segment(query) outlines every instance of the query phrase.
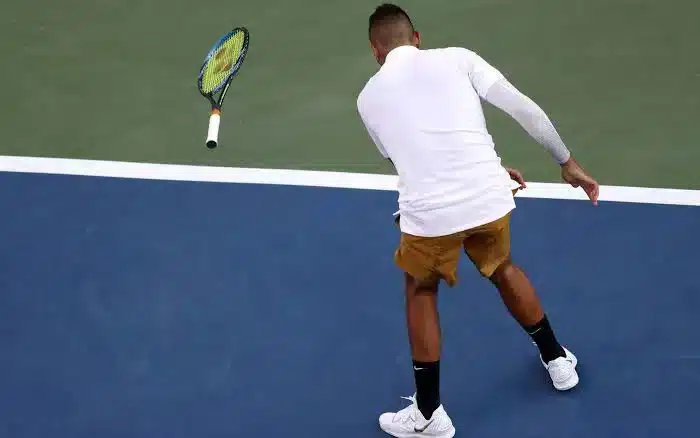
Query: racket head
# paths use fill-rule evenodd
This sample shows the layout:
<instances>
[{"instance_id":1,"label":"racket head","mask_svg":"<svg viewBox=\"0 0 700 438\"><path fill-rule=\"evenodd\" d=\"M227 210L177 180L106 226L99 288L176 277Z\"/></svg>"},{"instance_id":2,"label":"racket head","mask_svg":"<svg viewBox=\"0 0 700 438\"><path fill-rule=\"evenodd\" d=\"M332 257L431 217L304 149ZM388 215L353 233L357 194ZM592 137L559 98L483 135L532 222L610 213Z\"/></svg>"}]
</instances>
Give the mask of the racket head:
<instances>
[{"instance_id":1,"label":"racket head","mask_svg":"<svg viewBox=\"0 0 700 438\"><path fill-rule=\"evenodd\" d=\"M200 69L197 82L200 93L206 97L213 101L212 96L216 93L226 88L233 77L237 74L241 67L247 53L249 44L249 33L247 29L243 27L237 27L221 37L211 48L206 57Z\"/></svg>"}]
</instances>

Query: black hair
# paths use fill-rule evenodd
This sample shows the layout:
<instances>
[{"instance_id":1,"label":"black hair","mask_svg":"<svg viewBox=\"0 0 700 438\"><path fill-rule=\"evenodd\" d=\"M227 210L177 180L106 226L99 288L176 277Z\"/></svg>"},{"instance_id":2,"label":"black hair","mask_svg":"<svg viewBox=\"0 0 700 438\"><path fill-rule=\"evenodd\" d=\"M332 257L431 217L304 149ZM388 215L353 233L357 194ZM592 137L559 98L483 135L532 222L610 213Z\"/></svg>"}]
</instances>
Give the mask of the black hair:
<instances>
[{"instance_id":1,"label":"black hair","mask_svg":"<svg viewBox=\"0 0 700 438\"><path fill-rule=\"evenodd\" d=\"M370 39L379 41L382 45L389 45L403 39L408 39L414 31L414 26L409 16L405 10L393 4L385 3L378 6L369 18L369 35Z\"/></svg>"}]
</instances>

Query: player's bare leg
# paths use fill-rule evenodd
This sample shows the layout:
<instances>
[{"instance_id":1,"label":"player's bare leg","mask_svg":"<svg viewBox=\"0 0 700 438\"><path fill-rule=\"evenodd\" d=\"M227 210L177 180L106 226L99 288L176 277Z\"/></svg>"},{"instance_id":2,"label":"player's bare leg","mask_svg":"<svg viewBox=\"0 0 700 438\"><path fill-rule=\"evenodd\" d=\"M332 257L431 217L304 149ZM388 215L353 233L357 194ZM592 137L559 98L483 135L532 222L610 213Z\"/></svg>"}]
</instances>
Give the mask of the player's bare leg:
<instances>
[{"instance_id":1,"label":"player's bare leg","mask_svg":"<svg viewBox=\"0 0 700 438\"><path fill-rule=\"evenodd\" d=\"M405 286L406 314L410 346L413 360L421 362L438 362L440 355L440 346L441 332L437 301L439 284L437 280L420 283L409 274L405 274Z\"/></svg>"},{"instance_id":2,"label":"player's bare leg","mask_svg":"<svg viewBox=\"0 0 700 438\"><path fill-rule=\"evenodd\" d=\"M573 388L579 381L575 368L577 363L576 357L558 342L540 303L534 288L522 269L513 264L510 259L499 266L490 279L498 289L504 303L511 314L528 333L539 348L542 362L549 372L556 390L567 390Z\"/></svg>"},{"instance_id":3,"label":"player's bare leg","mask_svg":"<svg viewBox=\"0 0 700 438\"><path fill-rule=\"evenodd\" d=\"M452 438L455 433L455 428L440 402L439 372L441 341L441 333L437 301L439 284L438 279L420 283L410 275L405 273L405 287L406 315L416 388L416 396L409 398L411 405L397 412L385 413L379 419L380 425L384 431L396 437L407 438L426 436L438 438Z\"/></svg>"},{"instance_id":4,"label":"player's bare leg","mask_svg":"<svg viewBox=\"0 0 700 438\"><path fill-rule=\"evenodd\" d=\"M490 279L498 289L504 303L511 314L521 325L525 327L534 326L543 319L545 315L534 288L529 280L523 271L509 260L501 265L494 273ZM555 355L564 355L557 343L551 353Z\"/></svg>"}]
</instances>

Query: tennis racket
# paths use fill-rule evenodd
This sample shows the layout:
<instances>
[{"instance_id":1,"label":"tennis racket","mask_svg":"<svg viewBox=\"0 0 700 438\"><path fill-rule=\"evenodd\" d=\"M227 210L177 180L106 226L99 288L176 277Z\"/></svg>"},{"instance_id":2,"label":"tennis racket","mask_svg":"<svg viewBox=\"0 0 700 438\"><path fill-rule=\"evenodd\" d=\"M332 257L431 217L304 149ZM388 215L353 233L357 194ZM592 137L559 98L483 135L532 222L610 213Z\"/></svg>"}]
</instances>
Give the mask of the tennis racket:
<instances>
[{"instance_id":1,"label":"tennis racket","mask_svg":"<svg viewBox=\"0 0 700 438\"><path fill-rule=\"evenodd\" d=\"M207 55L198 75L198 87L201 94L208 99L211 104L211 112L206 142L206 146L211 149L217 148L222 104L232 80L241 68L249 46L249 31L243 27L237 27L220 38L212 47Z\"/></svg>"}]
</instances>

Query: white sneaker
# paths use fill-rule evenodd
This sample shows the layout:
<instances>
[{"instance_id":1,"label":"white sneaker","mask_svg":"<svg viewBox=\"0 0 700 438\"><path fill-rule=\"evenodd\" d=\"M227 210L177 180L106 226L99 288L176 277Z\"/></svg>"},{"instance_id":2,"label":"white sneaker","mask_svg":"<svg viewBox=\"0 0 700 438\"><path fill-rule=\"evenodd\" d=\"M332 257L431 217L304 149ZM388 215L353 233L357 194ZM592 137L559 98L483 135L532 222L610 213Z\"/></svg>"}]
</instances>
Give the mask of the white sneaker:
<instances>
[{"instance_id":1,"label":"white sneaker","mask_svg":"<svg viewBox=\"0 0 700 438\"><path fill-rule=\"evenodd\" d=\"M430 419L425 419L423 415L417 407L415 396L410 397L401 397L407 400L411 401L411 405L395 413L384 413L379 418L379 422L381 429L390 435L399 438L453 438L455 434L455 429L450 418L446 413L442 405L433 413Z\"/></svg>"},{"instance_id":2,"label":"white sneaker","mask_svg":"<svg viewBox=\"0 0 700 438\"><path fill-rule=\"evenodd\" d=\"M548 372L555 388L560 391L564 391L574 388L579 382L579 377L576 371L577 359L575 355L565 348L566 357L559 357L547 363L544 362L540 355L540 361Z\"/></svg>"}]
</instances>

